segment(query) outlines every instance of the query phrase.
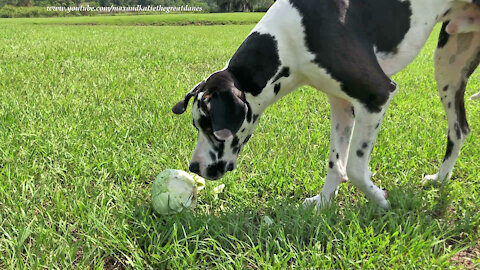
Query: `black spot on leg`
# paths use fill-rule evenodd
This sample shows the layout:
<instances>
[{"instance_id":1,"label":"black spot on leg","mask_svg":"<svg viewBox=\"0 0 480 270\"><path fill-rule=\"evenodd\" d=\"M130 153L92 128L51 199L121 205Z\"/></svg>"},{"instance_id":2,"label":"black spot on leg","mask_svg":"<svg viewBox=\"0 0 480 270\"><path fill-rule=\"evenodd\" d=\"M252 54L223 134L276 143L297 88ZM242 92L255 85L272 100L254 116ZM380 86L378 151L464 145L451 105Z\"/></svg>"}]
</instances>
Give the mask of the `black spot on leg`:
<instances>
[{"instance_id":1,"label":"black spot on leg","mask_svg":"<svg viewBox=\"0 0 480 270\"><path fill-rule=\"evenodd\" d=\"M361 150L357 150L356 154L357 154L358 157L363 157L364 156L364 152Z\"/></svg>"},{"instance_id":2,"label":"black spot on leg","mask_svg":"<svg viewBox=\"0 0 480 270\"><path fill-rule=\"evenodd\" d=\"M255 123L258 119L259 115L257 114L256 113L253 117L253 123Z\"/></svg>"},{"instance_id":3,"label":"black spot on leg","mask_svg":"<svg viewBox=\"0 0 480 270\"><path fill-rule=\"evenodd\" d=\"M461 131L458 123L456 123L454 124L454 128L456 135L457 139L459 139L460 141L461 137Z\"/></svg>"},{"instance_id":4,"label":"black spot on leg","mask_svg":"<svg viewBox=\"0 0 480 270\"><path fill-rule=\"evenodd\" d=\"M241 131L242 133L245 132L245 128L244 127Z\"/></svg>"},{"instance_id":5,"label":"black spot on leg","mask_svg":"<svg viewBox=\"0 0 480 270\"><path fill-rule=\"evenodd\" d=\"M455 101L455 108L457 119L457 123L459 123L460 127L461 130L463 134L469 134L470 130L466 117L465 107L464 102L464 96L466 85L466 81L464 80L461 85L459 89L456 93L454 103ZM479 60L480 62L480 57Z\"/></svg>"},{"instance_id":6,"label":"black spot on leg","mask_svg":"<svg viewBox=\"0 0 480 270\"><path fill-rule=\"evenodd\" d=\"M210 151L209 153L211 160L216 161L216 154L214 152Z\"/></svg>"},{"instance_id":7,"label":"black spot on leg","mask_svg":"<svg viewBox=\"0 0 480 270\"><path fill-rule=\"evenodd\" d=\"M380 123L377 123L376 127L374 128L377 129L380 127Z\"/></svg>"},{"instance_id":8,"label":"black spot on leg","mask_svg":"<svg viewBox=\"0 0 480 270\"><path fill-rule=\"evenodd\" d=\"M334 166L334 163L335 162L331 161L329 163L329 167L331 170Z\"/></svg>"},{"instance_id":9,"label":"black spot on leg","mask_svg":"<svg viewBox=\"0 0 480 270\"><path fill-rule=\"evenodd\" d=\"M277 83L276 85L275 83L274 90L275 95L277 95L281 89L281 87L280 83Z\"/></svg>"},{"instance_id":10,"label":"black spot on leg","mask_svg":"<svg viewBox=\"0 0 480 270\"><path fill-rule=\"evenodd\" d=\"M339 153L336 154L336 159L339 159Z\"/></svg>"},{"instance_id":11,"label":"black spot on leg","mask_svg":"<svg viewBox=\"0 0 480 270\"><path fill-rule=\"evenodd\" d=\"M451 108L452 103L450 102L448 102L448 106L447 104L448 108Z\"/></svg>"},{"instance_id":12,"label":"black spot on leg","mask_svg":"<svg viewBox=\"0 0 480 270\"><path fill-rule=\"evenodd\" d=\"M336 124L335 130L338 131L340 128L340 124Z\"/></svg>"},{"instance_id":13,"label":"black spot on leg","mask_svg":"<svg viewBox=\"0 0 480 270\"><path fill-rule=\"evenodd\" d=\"M364 149L368 147L368 143L366 142L365 141L362 145L362 149Z\"/></svg>"},{"instance_id":14,"label":"black spot on leg","mask_svg":"<svg viewBox=\"0 0 480 270\"><path fill-rule=\"evenodd\" d=\"M244 144L246 144L250 139L252 135L248 135L245 139L243 143Z\"/></svg>"},{"instance_id":15,"label":"black spot on leg","mask_svg":"<svg viewBox=\"0 0 480 270\"><path fill-rule=\"evenodd\" d=\"M449 87L449 85L446 85L443 89L443 91L447 91Z\"/></svg>"},{"instance_id":16,"label":"black spot on leg","mask_svg":"<svg viewBox=\"0 0 480 270\"><path fill-rule=\"evenodd\" d=\"M439 37L437 48L442 48L447 44L450 37L450 35L446 32L446 28L450 21L447 21L443 23Z\"/></svg>"},{"instance_id":17,"label":"black spot on leg","mask_svg":"<svg viewBox=\"0 0 480 270\"><path fill-rule=\"evenodd\" d=\"M248 107L246 118L247 122L250 123L252 119L252 110L249 104L247 102L247 109Z\"/></svg>"},{"instance_id":18,"label":"black spot on leg","mask_svg":"<svg viewBox=\"0 0 480 270\"><path fill-rule=\"evenodd\" d=\"M453 150L454 144L451 140L449 136L448 137L447 142L447 146L446 153L444 159L445 162L451 155Z\"/></svg>"},{"instance_id":19,"label":"black spot on leg","mask_svg":"<svg viewBox=\"0 0 480 270\"><path fill-rule=\"evenodd\" d=\"M275 84L274 89L274 91L275 95L279 95L278 94L281 89L281 85L282 84L279 83Z\"/></svg>"}]
</instances>

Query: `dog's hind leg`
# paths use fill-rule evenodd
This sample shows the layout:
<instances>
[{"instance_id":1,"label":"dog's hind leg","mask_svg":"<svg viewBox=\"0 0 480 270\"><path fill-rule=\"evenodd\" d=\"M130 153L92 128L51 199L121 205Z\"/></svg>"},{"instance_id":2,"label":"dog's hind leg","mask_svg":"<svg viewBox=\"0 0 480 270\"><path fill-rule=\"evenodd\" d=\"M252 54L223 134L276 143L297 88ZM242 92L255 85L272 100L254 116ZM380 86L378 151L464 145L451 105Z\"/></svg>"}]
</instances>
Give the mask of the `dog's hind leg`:
<instances>
[{"instance_id":1,"label":"dog's hind leg","mask_svg":"<svg viewBox=\"0 0 480 270\"><path fill-rule=\"evenodd\" d=\"M446 152L438 174L426 176L425 179L435 181L442 181L449 179L463 143L469 134L470 130L467 121L464 103L464 95L468 79L480 63L480 32L475 32L450 35L446 32L447 21L443 26L440 35L438 47L435 56L435 75L437 83L438 92L447 116L448 126L448 135Z\"/></svg>"},{"instance_id":2,"label":"dog's hind leg","mask_svg":"<svg viewBox=\"0 0 480 270\"><path fill-rule=\"evenodd\" d=\"M328 165L328 169L322 193L314 197L305 200L303 205L315 205L318 207L323 207L330 203L336 194L339 184L347 181L346 165L350 140L354 122L353 106L350 102L343 99L332 96L329 96L329 98L331 109L331 126L330 149Z\"/></svg>"}]
</instances>

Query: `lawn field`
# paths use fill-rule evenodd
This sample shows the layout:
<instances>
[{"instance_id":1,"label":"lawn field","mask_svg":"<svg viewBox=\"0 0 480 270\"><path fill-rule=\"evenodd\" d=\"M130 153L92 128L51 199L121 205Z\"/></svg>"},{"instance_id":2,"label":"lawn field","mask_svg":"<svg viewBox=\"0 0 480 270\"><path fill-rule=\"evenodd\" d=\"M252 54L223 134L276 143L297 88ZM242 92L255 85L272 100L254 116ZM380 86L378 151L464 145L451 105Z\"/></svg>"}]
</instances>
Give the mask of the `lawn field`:
<instances>
[{"instance_id":1,"label":"lawn field","mask_svg":"<svg viewBox=\"0 0 480 270\"><path fill-rule=\"evenodd\" d=\"M169 25L174 25L178 26L187 25L229 25L233 24L238 25L251 24L255 24L263 17L264 13L201 13L192 15L187 13L183 14L140 15L116 16L83 16L75 17L27 18L18 18L10 19L0 18L0 24L53 24L76 25L129 25L133 26L150 25L160 26Z\"/></svg>"},{"instance_id":2,"label":"lawn field","mask_svg":"<svg viewBox=\"0 0 480 270\"><path fill-rule=\"evenodd\" d=\"M191 87L214 71L222 68L254 25L176 26L150 26L64 25L82 18L63 18L61 25L35 24L39 19L0 20L0 269L285 269L358 268L385 269L480 268L480 154L480 102L465 101L472 133L465 143L450 182L441 186L421 183L423 175L437 172L446 148L446 120L435 86L432 61L438 27L417 60L393 78L401 88L391 105L378 138L371 162L374 182L389 191L392 208L386 213L370 202L350 184L342 184L333 206L318 213L300 206L303 200L320 192L327 169L329 141L329 106L325 95L309 87L303 87L269 108L261 119L259 127L239 158L238 168L219 181L208 182L194 211L166 217L155 215L150 208L150 187L156 175L167 167L188 170L188 163L196 141L196 131L192 124L190 107L185 115L175 117L170 109ZM480 72L475 72L467 89L468 97L480 88ZM212 189L222 183L226 185L225 191L216 197ZM274 220L271 226L264 222L265 215Z\"/></svg>"}]
</instances>

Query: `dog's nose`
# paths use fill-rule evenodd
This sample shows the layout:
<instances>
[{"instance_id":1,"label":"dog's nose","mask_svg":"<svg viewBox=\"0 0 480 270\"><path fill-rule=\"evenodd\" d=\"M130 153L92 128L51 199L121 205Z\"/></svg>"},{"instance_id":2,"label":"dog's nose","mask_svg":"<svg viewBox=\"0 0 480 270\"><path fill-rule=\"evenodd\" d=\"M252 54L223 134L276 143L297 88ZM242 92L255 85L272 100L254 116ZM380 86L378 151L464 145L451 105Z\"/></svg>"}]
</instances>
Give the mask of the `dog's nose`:
<instances>
[{"instance_id":1,"label":"dog's nose","mask_svg":"<svg viewBox=\"0 0 480 270\"><path fill-rule=\"evenodd\" d=\"M192 162L189 166L189 170L194 173L197 174L201 173L200 172L199 163L195 162L193 164Z\"/></svg>"}]
</instances>

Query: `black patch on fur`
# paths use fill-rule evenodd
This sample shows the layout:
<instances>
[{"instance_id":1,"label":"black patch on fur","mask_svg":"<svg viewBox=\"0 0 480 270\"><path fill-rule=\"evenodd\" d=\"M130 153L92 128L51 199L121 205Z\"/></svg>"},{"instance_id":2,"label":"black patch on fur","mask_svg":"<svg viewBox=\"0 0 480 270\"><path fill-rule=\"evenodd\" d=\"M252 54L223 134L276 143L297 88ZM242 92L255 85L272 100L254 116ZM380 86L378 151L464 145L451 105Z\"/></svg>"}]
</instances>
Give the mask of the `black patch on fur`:
<instances>
[{"instance_id":1,"label":"black patch on fur","mask_svg":"<svg viewBox=\"0 0 480 270\"><path fill-rule=\"evenodd\" d=\"M334 163L335 162L331 161L329 163L329 167L331 170L334 166Z\"/></svg>"},{"instance_id":2,"label":"black patch on fur","mask_svg":"<svg viewBox=\"0 0 480 270\"><path fill-rule=\"evenodd\" d=\"M234 154L238 154L240 150L240 147L236 146L238 147L234 147L233 146L232 151Z\"/></svg>"},{"instance_id":3,"label":"black patch on fur","mask_svg":"<svg viewBox=\"0 0 480 270\"><path fill-rule=\"evenodd\" d=\"M242 134L245 130L245 128L244 128L241 130Z\"/></svg>"},{"instance_id":4,"label":"black patch on fur","mask_svg":"<svg viewBox=\"0 0 480 270\"><path fill-rule=\"evenodd\" d=\"M362 102L370 112L380 112L383 106L389 98L390 92L397 88L391 84L390 79L385 75L378 62L373 47L375 46L379 52L392 53L398 46L404 38L410 27L410 18L412 14L409 1L387 0L349 1L349 8L343 1L337 0L322 1L314 0L290 0L291 4L300 12L305 30L307 48L315 55L314 63L327 70L333 78L341 83L343 91L348 95Z\"/></svg>"},{"instance_id":5,"label":"black patch on fur","mask_svg":"<svg viewBox=\"0 0 480 270\"><path fill-rule=\"evenodd\" d=\"M459 139L460 141L461 137L461 133L460 128L458 123L456 123L454 124L454 128L456 135L457 139Z\"/></svg>"},{"instance_id":6,"label":"black patch on fur","mask_svg":"<svg viewBox=\"0 0 480 270\"><path fill-rule=\"evenodd\" d=\"M355 110L353 106L351 108L352 114L355 118Z\"/></svg>"},{"instance_id":7,"label":"black patch on fur","mask_svg":"<svg viewBox=\"0 0 480 270\"><path fill-rule=\"evenodd\" d=\"M450 102L448 102L448 106L447 104L448 108L451 108L452 103Z\"/></svg>"},{"instance_id":8,"label":"black patch on fur","mask_svg":"<svg viewBox=\"0 0 480 270\"><path fill-rule=\"evenodd\" d=\"M202 115L199 120L198 122L200 129L209 134L212 132L211 123L210 119L207 117Z\"/></svg>"},{"instance_id":9,"label":"black patch on fur","mask_svg":"<svg viewBox=\"0 0 480 270\"><path fill-rule=\"evenodd\" d=\"M248 123L250 123L252 119L252 110L249 103L245 103L247 104L247 110L246 119Z\"/></svg>"},{"instance_id":10,"label":"black patch on fur","mask_svg":"<svg viewBox=\"0 0 480 270\"><path fill-rule=\"evenodd\" d=\"M444 158L444 162L445 161L451 156L454 145L454 144L451 140L449 136L448 136L447 140L447 144L446 153Z\"/></svg>"},{"instance_id":11,"label":"black patch on fur","mask_svg":"<svg viewBox=\"0 0 480 270\"><path fill-rule=\"evenodd\" d=\"M227 68L234 76L237 81L239 89L255 96L259 95L265 87L267 83L277 72L281 64L279 59L277 42L274 37L268 34L261 34L257 32L253 32L241 45L231 59Z\"/></svg>"},{"instance_id":12,"label":"black patch on fur","mask_svg":"<svg viewBox=\"0 0 480 270\"><path fill-rule=\"evenodd\" d=\"M250 139L252 135L248 135L245 139L243 143L244 144L246 144Z\"/></svg>"},{"instance_id":13,"label":"black patch on fur","mask_svg":"<svg viewBox=\"0 0 480 270\"><path fill-rule=\"evenodd\" d=\"M449 85L446 85L443 89L443 91L447 91L449 87Z\"/></svg>"},{"instance_id":14,"label":"black patch on fur","mask_svg":"<svg viewBox=\"0 0 480 270\"><path fill-rule=\"evenodd\" d=\"M218 147L215 148L215 151L217 151L217 158L220 159L222 158L224 154L225 144L224 142L220 142L218 146Z\"/></svg>"},{"instance_id":15,"label":"black patch on fur","mask_svg":"<svg viewBox=\"0 0 480 270\"><path fill-rule=\"evenodd\" d=\"M254 114L253 117L253 123L255 123L258 119L259 115L258 114Z\"/></svg>"},{"instance_id":16,"label":"black patch on fur","mask_svg":"<svg viewBox=\"0 0 480 270\"><path fill-rule=\"evenodd\" d=\"M195 162L193 164L192 162L189 166L189 171L193 172L194 173L199 174L200 172L200 170L199 163Z\"/></svg>"},{"instance_id":17,"label":"black patch on fur","mask_svg":"<svg viewBox=\"0 0 480 270\"><path fill-rule=\"evenodd\" d=\"M380 127L380 123L377 123L376 127L374 128L377 129Z\"/></svg>"},{"instance_id":18,"label":"black patch on fur","mask_svg":"<svg viewBox=\"0 0 480 270\"><path fill-rule=\"evenodd\" d=\"M277 95L281 89L281 85L282 84L279 83L275 84L274 89L275 96L276 95Z\"/></svg>"},{"instance_id":19,"label":"black patch on fur","mask_svg":"<svg viewBox=\"0 0 480 270\"><path fill-rule=\"evenodd\" d=\"M368 147L368 143L364 142L362 145L362 149L364 149Z\"/></svg>"},{"instance_id":20,"label":"black patch on fur","mask_svg":"<svg viewBox=\"0 0 480 270\"><path fill-rule=\"evenodd\" d=\"M233 163L229 163L227 167L227 171L233 171L234 167Z\"/></svg>"},{"instance_id":21,"label":"black patch on fur","mask_svg":"<svg viewBox=\"0 0 480 270\"><path fill-rule=\"evenodd\" d=\"M225 173L226 162L224 161L220 161L212 165L208 166L206 171L207 173L207 177L210 178L215 178L224 173Z\"/></svg>"},{"instance_id":22,"label":"black patch on fur","mask_svg":"<svg viewBox=\"0 0 480 270\"><path fill-rule=\"evenodd\" d=\"M231 146L232 148L237 146L239 142L239 138L236 136L235 135L232 141Z\"/></svg>"},{"instance_id":23,"label":"black patch on fur","mask_svg":"<svg viewBox=\"0 0 480 270\"><path fill-rule=\"evenodd\" d=\"M206 97L204 102L202 100L200 104L209 116L213 131L218 131L224 129L228 129L234 134L239 130L244 121L246 113L245 103L242 99L242 93L234 86L235 80L230 72L224 70L212 74L207 80L204 88L206 89L205 96L209 96L208 101ZM210 108L205 105L209 102Z\"/></svg>"},{"instance_id":24,"label":"black patch on fur","mask_svg":"<svg viewBox=\"0 0 480 270\"><path fill-rule=\"evenodd\" d=\"M363 157L364 156L364 152L361 150L357 150L356 154L357 154L358 157Z\"/></svg>"},{"instance_id":25,"label":"black patch on fur","mask_svg":"<svg viewBox=\"0 0 480 270\"><path fill-rule=\"evenodd\" d=\"M336 157L336 159L339 159L339 154L337 152Z\"/></svg>"},{"instance_id":26,"label":"black patch on fur","mask_svg":"<svg viewBox=\"0 0 480 270\"><path fill-rule=\"evenodd\" d=\"M214 152L210 151L209 153L211 160L216 161L216 154Z\"/></svg>"},{"instance_id":27,"label":"black patch on fur","mask_svg":"<svg viewBox=\"0 0 480 270\"><path fill-rule=\"evenodd\" d=\"M450 37L450 35L446 32L446 28L450 21L447 21L443 23L440 33L438 43L437 48L442 48L447 44Z\"/></svg>"},{"instance_id":28,"label":"black patch on fur","mask_svg":"<svg viewBox=\"0 0 480 270\"><path fill-rule=\"evenodd\" d=\"M283 77L289 77L290 75L290 71L289 67L283 67L281 71L279 72L275 78L272 83L274 83Z\"/></svg>"},{"instance_id":29,"label":"black patch on fur","mask_svg":"<svg viewBox=\"0 0 480 270\"><path fill-rule=\"evenodd\" d=\"M454 101L457 119L457 122L460 126L460 128L463 133L464 134L468 134L470 131L468 123L466 118L466 114L464 102L464 95L466 87L466 82L467 81L463 80L460 86L455 95L455 99Z\"/></svg>"}]
</instances>

